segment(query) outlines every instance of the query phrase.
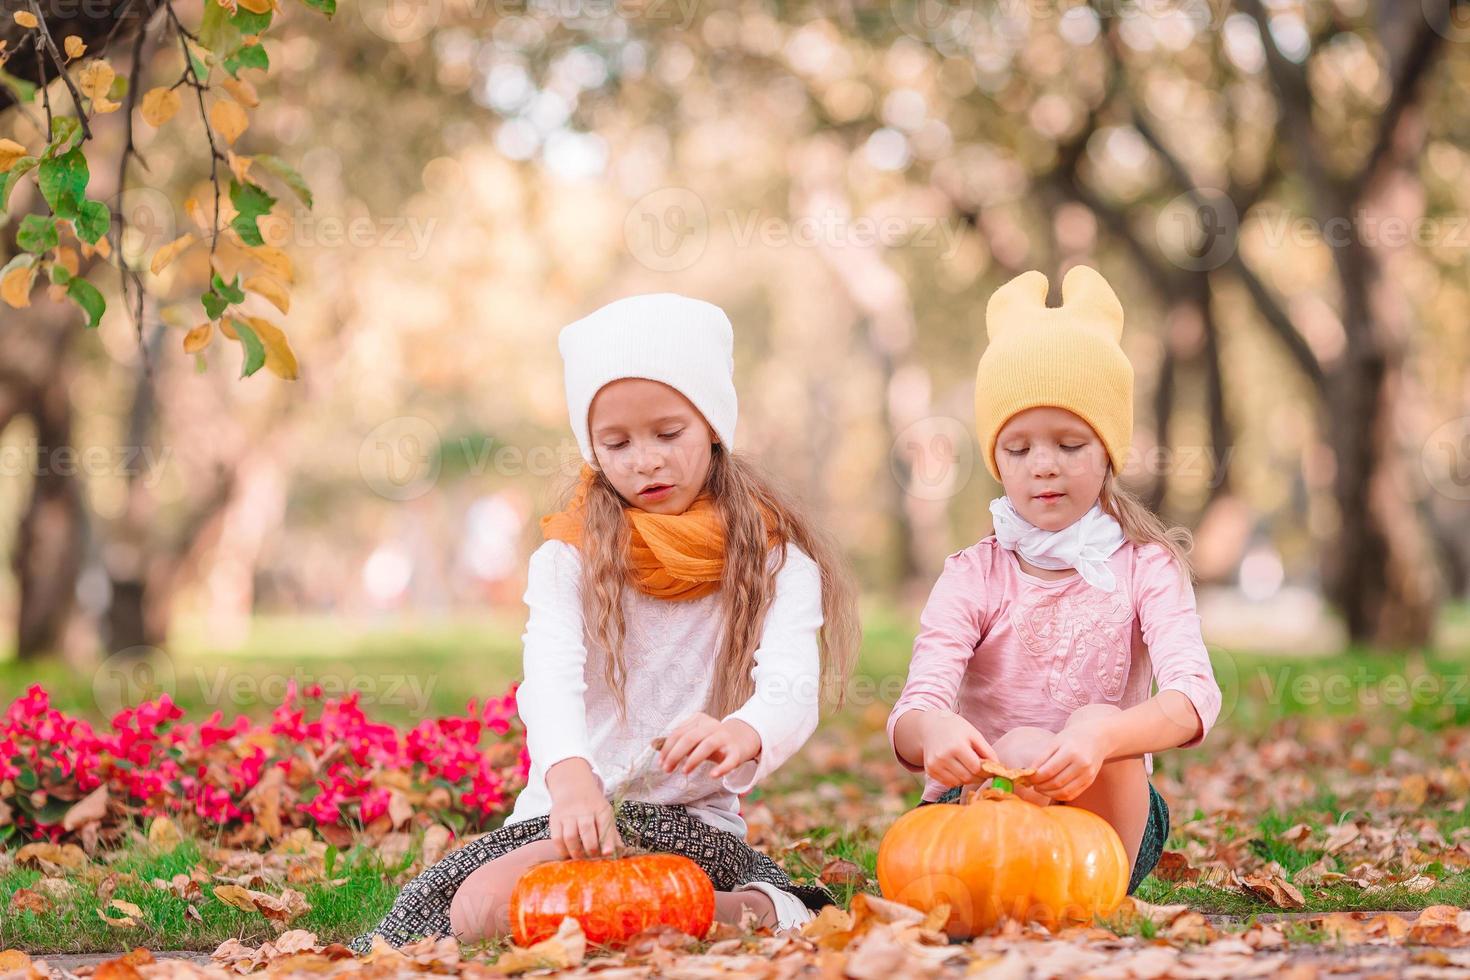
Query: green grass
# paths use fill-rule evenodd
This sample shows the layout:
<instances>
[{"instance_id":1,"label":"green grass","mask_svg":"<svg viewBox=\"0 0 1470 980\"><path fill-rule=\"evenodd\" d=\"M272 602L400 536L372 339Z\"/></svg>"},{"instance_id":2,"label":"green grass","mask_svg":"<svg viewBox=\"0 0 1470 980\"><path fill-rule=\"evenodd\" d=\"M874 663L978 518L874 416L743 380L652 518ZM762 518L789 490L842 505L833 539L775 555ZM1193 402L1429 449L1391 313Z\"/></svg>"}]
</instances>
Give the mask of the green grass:
<instances>
[{"instance_id":1,"label":"green grass","mask_svg":"<svg viewBox=\"0 0 1470 980\"><path fill-rule=\"evenodd\" d=\"M211 951L231 936L254 946L273 937L278 931L261 914L238 909L217 899L212 892L217 880L201 883L202 896L187 901L150 883L157 877L166 880L200 866L211 872L217 867L204 860L205 845L188 838L172 850L162 851L144 843L112 853L109 865L92 864L81 871L63 876L73 887L67 896L53 899L53 908L42 916L28 910L0 915L0 949L17 948L30 952L79 953L125 950L141 945L156 950L184 949ZM304 894L312 909L288 926L315 932L321 942L345 941L374 925L391 905L399 886L394 882L406 864L386 869L370 849L357 848L344 860L339 860L333 870L342 883L321 882L292 886ZM98 883L112 873L136 875L137 881L120 881L111 897L137 905L144 912L136 927L115 927L99 917ZM7 908L16 890L33 887L43 875L32 868L13 868L0 875L0 908ZM198 921L187 916L191 904L200 912ZM280 888L268 886L258 889L275 895ZM108 914L115 918L124 914L113 908Z\"/></svg>"}]
</instances>

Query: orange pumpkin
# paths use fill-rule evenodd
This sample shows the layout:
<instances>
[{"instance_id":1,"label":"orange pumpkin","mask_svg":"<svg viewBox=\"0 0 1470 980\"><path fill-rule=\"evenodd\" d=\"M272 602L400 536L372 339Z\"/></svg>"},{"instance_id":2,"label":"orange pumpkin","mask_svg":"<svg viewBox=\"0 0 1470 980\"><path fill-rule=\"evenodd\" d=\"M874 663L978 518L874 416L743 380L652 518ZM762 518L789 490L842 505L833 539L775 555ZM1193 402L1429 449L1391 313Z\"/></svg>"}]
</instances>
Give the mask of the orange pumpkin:
<instances>
[{"instance_id":1,"label":"orange pumpkin","mask_svg":"<svg viewBox=\"0 0 1470 980\"><path fill-rule=\"evenodd\" d=\"M531 867L517 881L510 896L513 941L524 947L553 936L564 916L577 919L590 943L616 946L652 927L667 926L701 939L707 934L714 918L715 892L709 877L697 863L681 855L661 853L619 857L551 861Z\"/></svg>"},{"instance_id":2,"label":"orange pumpkin","mask_svg":"<svg viewBox=\"0 0 1470 980\"><path fill-rule=\"evenodd\" d=\"M1011 794L1015 782L1034 774L1034 770L1010 770L987 761L984 766L995 779L992 787L974 795L968 803L921 806L901 816L883 837L877 859L877 875L883 896L927 912L947 903L952 910L945 929L954 938L967 938L987 931L1003 918L1036 921L1053 928L1070 923L1084 923L1115 910L1124 898L1131 871L1121 839L1106 820L1080 807L1064 805L1039 806Z\"/></svg>"}]
</instances>

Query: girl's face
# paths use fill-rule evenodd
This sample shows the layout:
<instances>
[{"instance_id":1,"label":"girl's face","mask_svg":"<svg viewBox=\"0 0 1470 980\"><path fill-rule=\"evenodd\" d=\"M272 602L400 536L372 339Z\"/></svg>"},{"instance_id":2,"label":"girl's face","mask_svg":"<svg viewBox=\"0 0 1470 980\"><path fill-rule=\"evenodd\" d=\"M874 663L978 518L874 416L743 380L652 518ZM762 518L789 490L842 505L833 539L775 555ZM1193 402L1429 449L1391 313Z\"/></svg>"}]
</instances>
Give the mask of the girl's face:
<instances>
[{"instance_id":1,"label":"girl's face","mask_svg":"<svg viewBox=\"0 0 1470 980\"><path fill-rule=\"evenodd\" d=\"M1078 415L1061 408L1047 406L1028 409L1011 417L999 432L994 453L1006 495L1021 516L1035 526L1050 531L1062 530L1081 518L1098 499L1108 464L1106 449L1090 425Z\"/></svg>"},{"instance_id":2,"label":"girl's face","mask_svg":"<svg viewBox=\"0 0 1470 980\"><path fill-rule=\"evenodd\" d=\"M702 415L682 393L660 382L639 378L624 378L610 383L599 390L591 403L588 420L595 459L614 487L626 502L648 512L673 515L683 513L703 489L710 470L713 443L719 441Z\"/></svg>"}]
</instances>

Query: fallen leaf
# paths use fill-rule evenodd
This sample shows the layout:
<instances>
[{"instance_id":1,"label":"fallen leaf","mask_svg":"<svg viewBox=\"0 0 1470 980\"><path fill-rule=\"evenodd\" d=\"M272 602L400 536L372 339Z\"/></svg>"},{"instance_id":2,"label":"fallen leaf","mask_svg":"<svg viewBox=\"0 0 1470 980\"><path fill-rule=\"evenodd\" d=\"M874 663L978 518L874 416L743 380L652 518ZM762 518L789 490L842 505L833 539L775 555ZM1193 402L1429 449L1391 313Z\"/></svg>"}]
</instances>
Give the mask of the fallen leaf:
<instances>
[{"instance_id":1,"label":"fallen leaf","mask_svg":"<svg viewBox=\"0 0 1470 980\"><path fill-rule=\"evenodd\" d=\"M103 783L81 800L71 806L63 817L62 823L64 830L71 831L87 823L101 821L106 815L109 798L107 785Z\"/></svg>"},{"instance_id":2,"label":"fallen leaf","mask_svg":"<svg viewBox=\"0 0 1470 980\"><path fill-rule=\"evenodd\" d=\"M9 903L9 911L13 914L23 911L27 911L40 915L46 914L52 907L51 901L44 895L31 889L21 888L12 894Z\"/></svg>"},{"instance_id":3,"label":"fallen leaf","mask_svg":"<svg viewBox=\"0 0 1470 980\"><path fill-rule=\"evenodd\" d=\"M501 955L490 969L497 974L512 974L534 969L564 969L581 964L586 952L586 937L579 923L575 918L565 917L561 922L555 935L543 941L524 949L512 945L509 951Z\"/></svg>"},{"instance_id":4,"label":"fallen leaf","mask_svg":"<svg viewBox=\"0 0 1470 980\"><path fill-rule=\"evenodd\" d=\"M135 904L117 899L112 899L106 909L97 909L98 915L111 926L121 928L129 928L138 926L140 921L143 917L143 910ZM111 917L106 913L110 910L115 910L123 914L117 917Z\"/></svg>"},{"instance_id":5,"label":"fallen leaf","mask_svg":"<svg viewBox=\"0 0 1470 980\"><path fill-rule=\"evenodd\" d=\"M1266 901L1277 908L1288 909L1299 909L1304 907L1305 899L1301 892L1290 882L1280 875L1264 870L1248 874L1240 878L1241 887L1247 892Z\"/></svg>"},{"instance_id":6,"label":"fallen leaf","mask_svg":"<svg viewBox=\"0 0 1470 980\"><path fill-rule=\"evenodd\" d=\"M843 886L861 887L867 882L867 875L861 867L852 861L840 858L836 858L827 862L821 869L819 873L819 878L824 884Z\"/></svg>"}]
</instances>

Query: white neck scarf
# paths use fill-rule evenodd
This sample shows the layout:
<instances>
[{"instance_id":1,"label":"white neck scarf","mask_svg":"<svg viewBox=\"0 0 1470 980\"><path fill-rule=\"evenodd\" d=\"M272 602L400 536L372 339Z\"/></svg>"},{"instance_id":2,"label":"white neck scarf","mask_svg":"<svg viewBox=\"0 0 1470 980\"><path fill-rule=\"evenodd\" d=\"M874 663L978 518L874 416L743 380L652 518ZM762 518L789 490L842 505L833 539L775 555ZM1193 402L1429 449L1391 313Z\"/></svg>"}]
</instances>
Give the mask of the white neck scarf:
<instances>
[{"instance_id":1,"label":"white neck scarf","mask_svg":"<svg viewBox=\"0 0 1470 980\"><path fill-rule=\"evenodd\" d=\"M1021 517L1007 496L990 501L989 509L994 519L995 536L1002 546L1016 552L1033 566L1051 570L1074 568L1087 583L1108 592L1116 590L1116 577L1106 561L1126 539L1115 518L1105 512L1097 502L1079 519L1067 527L1057 531L1048 531L1037 527Z\"/></svg>"}]
</instances>

